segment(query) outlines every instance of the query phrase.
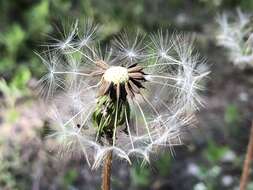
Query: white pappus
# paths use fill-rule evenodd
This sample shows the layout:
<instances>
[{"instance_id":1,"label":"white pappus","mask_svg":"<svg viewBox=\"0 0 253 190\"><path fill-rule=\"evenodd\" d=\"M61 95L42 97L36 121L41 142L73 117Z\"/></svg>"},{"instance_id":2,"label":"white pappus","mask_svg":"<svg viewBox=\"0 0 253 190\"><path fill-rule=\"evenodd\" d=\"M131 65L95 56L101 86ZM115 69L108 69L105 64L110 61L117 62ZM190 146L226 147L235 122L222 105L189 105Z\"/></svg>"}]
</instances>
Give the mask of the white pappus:
<instances>
[{"instance_id":1,"label":"white pappus","mask_svg":"<svg viewBox=\"0 0 253 190\"><path fill-rule=\"evenodd\" d=\"M106 48L99 47L99 40L95 37L99 27L90 21L86 21L82 28L77 21L63 40L54 39L56 43L48 43L48 50L39 55L47 68L46 72L39 82L43 96L49 102L50 114L55 131L51 136L57 138L61 153L84 156L93 168L97 168L104 159L106 154L112 150L114 155L119 158L126 159L130 164L133 157L140 157L149 162L149 155L163 147L171 147L182 144L180 137L183 128L192 124L195 110L203 105L198 91L203 89L201 82L210 72L202 69L206 62L194 52L192 39L186 35L174 34L170 37L168 32L159 31L153 34L144 36L138 31L134 37L124 32L113 40ZM111 116L116 117L110 128L103 131L104 126L94 127L94 118L107 123ZM105 96L115 97L115 105L100 98ZM106 133L111 133L111 145L106 139ZM116 115L110 108L116 105ZM123 102L125 106L119 106Z\"/></svg>"}]
</instances>

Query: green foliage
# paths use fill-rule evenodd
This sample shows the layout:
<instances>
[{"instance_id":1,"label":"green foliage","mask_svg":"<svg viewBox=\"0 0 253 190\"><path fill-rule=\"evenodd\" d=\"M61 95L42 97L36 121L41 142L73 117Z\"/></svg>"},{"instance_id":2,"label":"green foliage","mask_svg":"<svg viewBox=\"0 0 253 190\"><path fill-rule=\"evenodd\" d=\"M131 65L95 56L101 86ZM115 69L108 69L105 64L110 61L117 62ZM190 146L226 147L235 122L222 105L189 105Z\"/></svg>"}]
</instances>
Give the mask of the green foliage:
<instances>
[{"instance_id":1,"label":"green foliage","mask_svg":"<svg viewBox=\"0 0 253 190\"><path fill-rule=\"evenodd\" d=\"M251 11L253 10L253 1L251 0L242 0L244 1L240 1L240 6L244 9Z\"/></svg>"},{"instance_id":2,"label":"green foliage","mask_svg":"<svg viewBox=\"0 0 253 190\"><path fill-rule=\"evenodd\" d=\"M67 171L64 176L64 187L68 187L72 185L75 181L77 179L78 175L77 171L75 169L71 169Z\"/></svg>"},{"instance_id":3,"label":"green foliage","mask_svg":"<svg viewBox=\"0 0 253 190\"><path fill-rule=\"evenodd\" d=\"M221 168L222 167L218 166L207 167L203 165L204 166L201 166L198 174L198 178L202 181L204 186L206 190L213 190L218 188L218 185L217 180L221 173ZM198 189L196 187L196 185L194 189Z\"/></svg>"},{"instance_id":4,"label":"green foliage","mask_svg":"<svg viewBox=\"0 0 253 190\"><path fill-rule=\"evenodd\" d=\"M10 87L4 79L1 79L0 82L0 90L3 94L5 99L5 103L7 107L14 107L17 97L20 97L20 92L15 88Z\"/></svg>"},{"instance_id":5,"label":"green foliage","mask_svg":"<svg viewBox=\"0 0 253 190\"><path fill-rule=\"evenodd\" d=\"M51 28L48 21L49 17L49 1L47 0L42 0L42 1L32 7L31 8L26 14L25 16L28 26L28 32L32 35L37 35L38 31L40 33L45 33L49 32L50 28Z\"/></svg>"},{"instance_id":6,"label":"green foliage","mask_svg":"<svg viewBox=\"0 0 253 190\"><path fill-rule=\"evenodd\" d=\"M63 15L68 16L69 12L70 14L70 10L72 6L72 3L74 2L67 0L55 0L50 2L51 4L52 9L55 11L55 16L59 16ZM86 0L82 1L82 2L86 2L84 1Z\"/></svg>"},{"instance_id":7,"label":"green foliage","mask_svg":"<svg viewBox=\"0 0 253 190\"><path fill-rule=\"evenodd\" d=\"M0 73L10 72L15 66L15 63L17 55L18 50L24 45L24 42L26 38L26 34L19 24L14 23L14 24L9 27L4 33L0 34L0 47L3 46L5 51L2 51L0 54ZM1 55L2 53L2 57Z\"/></svg>"},{"instance_id":8,"label":"green foliage","mask_svg":"<svg viewBox=\"0 0 253 190\"><path fill-rule=\"evenodd\" d=\"M171 163L172 165L171 159L171 155L169 153L166 153L162 154L156 162L155 165L158 170L159 175L163 177L169 176L171 169Z\"/></svg>"},{"instance_id":9,"label":"green foliage","mask_svg":"<svg viewBox=\"0 0 253 190\"><path fill-rule=\"evenodd\" d=\"M145 189L150 186L150 184L154 181L151 181L151 176L154 175L150 167L154 167L157 172L157 177L167 178L170 176L172 164L171 154L169 153L163 153L159 158L159 159L152 163L152 166L146 164L142 162L141 164L138 162L134 163L133 167L130 168L130 176L132 184L131 185L138 188L138 187L141 188Z\"/></svg>"},{"instance_id":10,"label":"green foliage","mask_svg":"<svg viewBox=\"0 0 253 190\"><path fill-rule=\"evenodd\" d=\"M237 123L240 119L240 115L238 110L236 106L232 104L230 106L229 104L226 108L225 112L224 119L227 124L233 124Z\"/></svg>"},{"instance_id":11,"label":"green foliage","mask_svg":"<svg viewBox=\"0 0 253 190\"><path fill-rule=\"evenodd\" d=\"M221 187L221 177L223 174L223 168L221 164L224 160L227 154L228 156L231 151L228 146L222 146L213 141L208 141L208 146L204 149L203 154L203 156L205 160L205 162L199 162L198 165L198 169L195 175L199 180L202 183L198 183L194 186L194 190L199 188L199 186L203 186L203 189L209 190L220 189ZM237 160L235 159L232 164L236 164Z\"/></svg>"},{"instance_id":12,"label":"green foliage","mask_svg":"<svg viewBox=\"0 0 253 190\"><path fill-rule=\"evenodd\" d=\"M29 90L27 87L27 83L30 79L31 75L30 71L25 67L21 67L17 70L17 74L15 74L12 80L8 84L4 79L0 79L0 91L3 93L4 97L5 114L5 118L6 122L10 123L14 123L19 117L19 114L17 110L15 105L18 99L26 95L29 95Z\"/></svg>"},{"instance_id":13,"label":"green foliage","mask_svg":"<svg viewBox=\"0 0 253 190\"><path fill-rule=\"evenodd\" d=\"M18 120L20 116L19 112L15 109L13 108L9 108L11 109L6 110L6 118L5 119L7 123L14 123Z\"/></svg>"},{"instance_id":14,"label":"green foliage","mask_svg":"<svg viewBox=\"0 0 253 190\"><path fill-rule=\"evenodd\" d=\"M21 27L19 24L14 23L14 24L10 26L10 27L6 32L1 35L1 43L5 45L6 47L7 52L11 55L15 55L18 49L20 48L26 37L26 33L25 32Z\"/></svg>"},{"instance_id":15,"label":"green foliage","mask_svg":"<svg viewBox=\"0 0 253 190\"><path fill-rule=\"evenodd\" d=\"M151 174L149 169L146 167L142 167L138 165L135 165L135 166L131 168L130 174L131 176L131 180L135 186L146 187L151 183L150 178Z\"/></svg>"},{"instance_id":16,"label":"green foliage","mask_svg":"<svg viewBox=\"0 0 253 190\"><path fill-rule=\"evenodd\" d=\"M214 164L219 162L229 150L230 149L226 146L220 146L214 142L213 141L209 141L208 144L207 148L204 151L204 156L210 163L214 163Z\"/></svg>"},{"instance_id":17,"label":"green foliage","mask_svg":"<svg viewBox=\"0 0 253 190\"><path fill-rule=\"evenodd\" d=\"M13 60L13 58L6 57L2 57L2 60L0 57L0 73L4 73L3 74L10 71L15 65L15 60Z\"/></svg>"},{"instance_id":18,"label":"green foliage","mask_svg":"<svg viewBox=\"0 0 253 190\"><path fill-rule=\"evenodd\" d=\"M31 77L31 73L29 69L25 67L20 67L14 76L10 83L10 87L13 88L18 89L24 92L27 87L27 84Z\"/></svg>"},{"instance_id":19,"label":"green foliage","mask_svg":"<svg viewBox=\"0 0 253 190\"><path fill-rule=\"evenodd\" d=\"M7 106L12 107L14 107L14 105L17 99L29 93L29 91L27 87L27 83L30 79L31 75L30 70L25 67L20 67L17 71L17 72L13 79L7 85L7 82L3 79L0 80L0 90L3 94L4 95Z\"/></svg>"}]
</instances>

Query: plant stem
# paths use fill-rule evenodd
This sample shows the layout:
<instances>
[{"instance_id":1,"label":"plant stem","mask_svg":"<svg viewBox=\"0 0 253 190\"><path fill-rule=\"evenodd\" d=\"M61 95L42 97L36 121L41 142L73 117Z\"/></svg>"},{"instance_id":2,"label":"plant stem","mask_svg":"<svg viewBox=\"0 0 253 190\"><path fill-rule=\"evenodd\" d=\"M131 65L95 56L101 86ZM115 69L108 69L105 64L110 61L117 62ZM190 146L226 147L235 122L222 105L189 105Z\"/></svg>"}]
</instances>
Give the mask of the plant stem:
<instances>
[{"instance_id":1,"label":"plant stem","mask_svg":"<svg viewBox=\"0 0 253 190\"><path fill-rule=\"evenodd\" d=\"M106 156L106 158L104 162L102 174L102 185L101 189L104 190L110 190L110 179L111 175L112 159L112 150L110 150Z\"/></svg>"},{"instance_id":2,"label":"plant stem","mask_svg":"<svg viewBox=\"0 0 253 190\"><path fill-rule=\"evenodd\" d=\"M253 122L252 120L251 133L250 131L249 141L247 149L246 157L245 157L243 169L241 178L240 183L240 190L246 190L247 184L248 184L250 169L251 164L253 157Z\"/></svg>"}]
</instances>

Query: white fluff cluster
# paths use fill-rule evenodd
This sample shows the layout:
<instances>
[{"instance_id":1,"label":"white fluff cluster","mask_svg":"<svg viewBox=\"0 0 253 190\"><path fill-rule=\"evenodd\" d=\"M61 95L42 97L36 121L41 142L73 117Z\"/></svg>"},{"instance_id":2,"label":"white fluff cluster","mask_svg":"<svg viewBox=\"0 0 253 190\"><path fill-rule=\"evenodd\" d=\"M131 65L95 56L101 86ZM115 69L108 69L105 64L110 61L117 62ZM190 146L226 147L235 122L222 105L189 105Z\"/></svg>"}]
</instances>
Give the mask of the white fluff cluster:
<instances>
[{"instance_id":1,"label":"white fluff cluster","mask_svg":"<svg viewBox=\"0 0 253 190\"><path fill-rule=\"evenodd\" d=\"M84 27L80 28L78 23L74 24L70 31L63 40L55 39L56 43L49 44L47 49L50 49L40 56L43 62L47 67L47 71L40 81L41 91L44 97L50 102L49 106L51 111L50 115L54 119L52 124L55 128L55 132L51 135L59 140L59 150L65 154L69 154L85 156L88 162L93 168L97 168L103 160L108 151L113 150L114 156L128 160L131 164L131 158L136 157L140 157L149 162L149 155L162 147L170 147L181 144L180 136L182 129L192 123L194 111L203 104L197 92L202 89L200 82L209 72L204 68L205 63L199 56L193 52L192 39L183 35L175 35L169 36L168 32L160 31L147 37L137 33L135 37L130 36L125 32L113 39L108 48L101 48L99 42L96 38L96 33L99 27L86 20ZM99 59L110 65L124 67L136 63L142 67L145 74L146 82L143 83L142 96L138 95L133 98L127 98L130 106L130 117L126 119L123 126L117 127L115 142L111 146L102 140L98 141L96 129L92 122L92 116L97 104L97 93L101 80L101 76L92 74L100 69L96 63ZM107 111L105 107L104 112Z\"/></svg>"},{"instance_id":2,"label":"white fluff cluster","mask_svg":"<svg viewBox=\"0 0 253 190\"><path fill-rule=\"evenodd\" d=\"M244 13L239 9L237 9L237 15L231 15L227 13L223 13L217 17L217 22L219 26L219 29L217 33L217 41L218 45L225 47L228 51L228 56L231 62L232 62L237 66L242 69L246 67L244 66L250 65L248 66L253 66L253 35L251 19L251 15L249 14Z\"/></svg>"}]
</instances>

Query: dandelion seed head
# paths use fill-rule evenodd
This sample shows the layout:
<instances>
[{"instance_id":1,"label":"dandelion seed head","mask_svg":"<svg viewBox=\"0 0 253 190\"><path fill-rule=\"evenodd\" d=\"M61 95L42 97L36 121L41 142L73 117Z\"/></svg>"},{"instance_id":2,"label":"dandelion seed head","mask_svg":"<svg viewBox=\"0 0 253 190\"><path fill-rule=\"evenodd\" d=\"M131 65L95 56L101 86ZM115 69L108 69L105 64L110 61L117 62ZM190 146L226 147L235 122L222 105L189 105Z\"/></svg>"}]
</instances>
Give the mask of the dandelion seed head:
<instances>
[{"instance_id":1,"label":"dandelion seed head","mask_svg":"<svg viewBox=\"0 0 253 190\"><path fill-rule=\"evenodd\" d=\"M104 48L99 45L99 40L95 38L98 26L88 21L81 27L76 22L72 27L65 40L56 40L56 44L49 44L53 48L46 52L46 56L40 56L44 64L47 68L47 72L40 80L41 91L48 97L48 104L54 111L50 113L52 125L55 131L51 136L57 139L60 153L84 156L91 167L96 168L100 166L108 152L112 151L117 158L126 160L131 164L131 158L139 157L148 163L150 155L154 154L164 147L169 147L172 154L174 154L173 146L182 144L181 133L183 128L193 124L194 111L203 105L199 91L204 89L201 83L208 73L208 69L201 69L205 62L199 55L194 52L192 39L184 35L171 35L167 32L159 32L146 37L138 32L133 38L129 33L124 32L113 40L112 45ZM60 45L59 41L65 43Z\"/></svg>"},{"instance_id":2,"label":"dandelion seed head","mask_svg":"<svg viewBox=\"0 0 253 190\"><path fill-rule=\"evenodd\" d=\"M144 51L143 42L145 38L146 37L139 32L140 31L133 32L137 34L133 36L129 35L129 33L134 33L132 32L123 31L120 35L113 40L112 44L113 46L114 56L123 61L127 61L131 63L133 63L137 61L141 61L144 56Z\"/></svg>"}]
</instances>

